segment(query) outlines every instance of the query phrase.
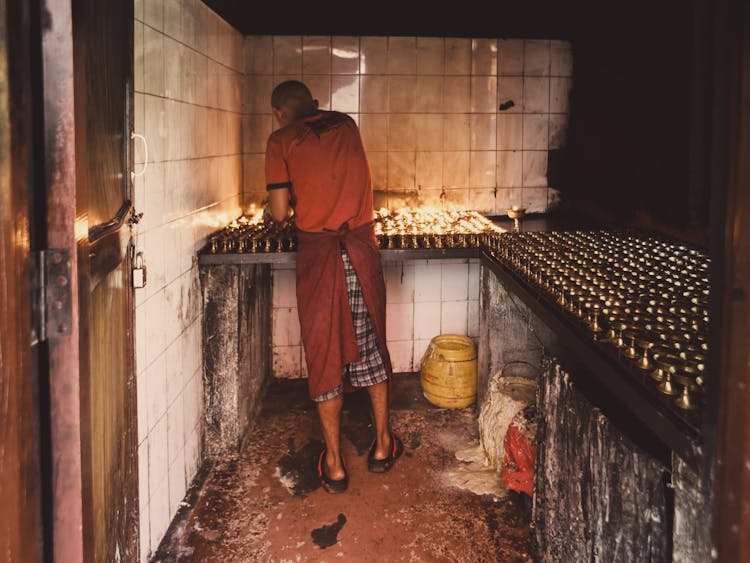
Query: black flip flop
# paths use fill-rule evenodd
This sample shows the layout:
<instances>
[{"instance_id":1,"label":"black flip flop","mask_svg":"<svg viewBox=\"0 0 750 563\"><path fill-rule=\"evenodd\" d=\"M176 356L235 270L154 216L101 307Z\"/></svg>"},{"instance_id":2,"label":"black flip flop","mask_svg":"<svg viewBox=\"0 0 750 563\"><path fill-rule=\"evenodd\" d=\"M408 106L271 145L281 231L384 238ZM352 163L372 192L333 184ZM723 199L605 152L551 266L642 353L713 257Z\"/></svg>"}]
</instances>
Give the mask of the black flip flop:
<instances>
[{"instance_id":1,"label":"black flip flop","mask_svg":"<svg viewBox=\"0 0 750 563\"><path fill-rule=\"evenodd\" d=\"M317 467L318 475L322 488L327 492L333 494L345 492L348 487L348 474L344 467L345 476L339 480L332 479L325 474L325 470L324 468L326 449L324 449L321 453L319 458Z\"/></svg>"},{"instance_id":2,"label":"black flip flop","mask_svg":"<svg viewBox=\"0 0 750 563\"><path fill-rule=\"evenodd\" d=\"M378 473L384 473L390 470L396 460L400 457L404 450L403 444L399 438L392 433L391 434L391 446L389 456L383 459L375 459L374 456L376 445L376 441L373 442L368 454L368 471Z\"/></svg>"}]
</instances>

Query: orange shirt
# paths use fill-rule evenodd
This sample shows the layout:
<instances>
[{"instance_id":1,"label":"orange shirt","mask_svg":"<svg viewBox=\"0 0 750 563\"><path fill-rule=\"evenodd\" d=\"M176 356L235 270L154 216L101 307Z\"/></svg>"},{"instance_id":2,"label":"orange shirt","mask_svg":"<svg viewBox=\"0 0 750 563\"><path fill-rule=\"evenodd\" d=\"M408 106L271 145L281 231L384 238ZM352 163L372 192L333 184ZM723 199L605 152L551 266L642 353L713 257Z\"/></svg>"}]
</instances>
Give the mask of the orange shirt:
<instances>
[{"instance_id":1,"label":"orange shirt","mask_svg":"<svg viewBox=\"0 0 750 563\"><path fill-rule=\"evenodd\" d=\"M267 143L265 168L267 189L289 188L297 229L309 232L320 232L340 229L346 222L351 230L373 220L373 201L371 175L357 125L351 117L339 112L321 111L314 115L300 119L272 133Z\"/></svg>"}]
</instances>

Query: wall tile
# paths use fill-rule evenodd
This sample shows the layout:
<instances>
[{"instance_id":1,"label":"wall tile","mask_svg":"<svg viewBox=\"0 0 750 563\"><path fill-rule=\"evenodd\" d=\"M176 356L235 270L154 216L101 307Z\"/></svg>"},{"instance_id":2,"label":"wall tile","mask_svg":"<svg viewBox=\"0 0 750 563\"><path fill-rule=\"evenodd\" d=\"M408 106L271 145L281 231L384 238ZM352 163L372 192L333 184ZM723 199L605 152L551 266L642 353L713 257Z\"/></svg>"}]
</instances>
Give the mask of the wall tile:
<instances>
[{"instance_id":1,"label":"wall tile","mask_svg":"<svg viewBox=\"0 0 750 563\"><path fill-rule=\"evenodd\" d=\"M160 486L166 484L168 472L168 444L167 421L166 412L154 423L153 428L148 437L149 461L149 477L150 503L153 508L156 497L156 493ZM152 524L153 522L153 511L152 513Z\"/></svg>"},{"instance_id":2,"label":"wall tile","mask_svg":"<svg viewBox=\"0 0 750 563\"><path fill-rule=\"evenodd\" d=\"M182 18L183 0L163 0L164 8L164 34L176 40L182 41Z\"/></svg>"},{"instance_id":3,"label":"wall tile","mask_svg":"<svg viewBox=\"0 0 750 563\"><path fill-rule=\"evenodd\" d=\"M248 87L252 93L249 100L250 104L248 108L249 113L269 113L271 109L270 101L272 92L276 84L273 77L257 75L248 77Z\"/></svg>"},{"instance_id":4,"label":"wall tile","mask_svg":"<svg viewBox=\"0 0 750 563\"><path fill-rule=\"evenodd\" d=\"M360 42L360 74L372 74L379 75L386 74L388 67L388 38L384 37L361 37Z\"/></svg>"},{"instance_id":5,"label":"wall tile","mask_svg":"<svg viewBox=\"0 0 750 563\"><path fill-rule=\"evenodd\" d=\"M304 36L302 39L302 74L331 74L331 38L327 36Z\"/></svg>"},{"instance_id":6,"label":"wall tile","mask_svg":"<svg viewBox=\"0 0 750 563\"><path fill-rule=\"evenodd\" d=\"M496 185L496 151L470 151L470 163L469 186L474 188L493 187Z\"/></svg>"},{"instance_id":7,"label":"wall tile","mask_svg":"<svg viewBox=\"0 0 750 563\"><path fill-rule=\"evenodd\" d=\"M180 395L175 401L171 403L167 411L168 453L168 461L170 465L170 475L173 463L178 459L178 454L183 452L185 439L184 430L184 417L182 395ZM181 461L181 470L183 474L181 479L184 487L184 457Z\"/></svg>"},{"instance_id":8,"label":"wall tile","mask_svg":"<svg viewBox=\"0 0 750 563\"><path fill-rule=\"evenodd\" d=\"M442 151L434 151L430 152L416 152L416 185L418 189L425 188L442 188L443 184L443 155Z\"/></svg>"},{"instance_id":9,"label":"wall tile","mask_svg":"<svg viewBox=\"0 0 750 563\"><path fill-rule=\"evenodd\" d=\"M534 187L530 188L524 187L522 193L523 205L529 213L537 213L545 211L547 207L547 196L548 188L544 187Z\"/></svg>"},{"instance_id":10,"label":"wall tile","mask_svg":"<svg viewBox=\"0 0 750 563\"><path fill-rule=\"evenodd\" d=\"M180 507L181 502L185 496L186 490L185 462L184 455L184 444L177 454L175 461L169 467L169 501L170 514L176 514Z\"/></svg>"},{"instance_id":11,"label":"wall tile","mask_svg":"<svg viewBox=\"0 0 750 563\"><path fill-rule=\"evenodd\" d=\"M273 40L271 36L245 36L245 69L248 74L273 74Z\"/></svg>"},{"instance_id":12,"label":"wall tile","mask_svg":"<svg viewBox=\"0 0 750 563\"><path fill-rule=\"evenodd\" d=\"M401 152L388 152L388 183L389 189L404 190L413 190L415 186L416 164L415 152L410 151L405 151Z\"/></svg>"},{"instance_id":13,"label":"wall tile","mask_svg":"<svg viewBox=\"0 0 750 563\"><path fill-rule=\"evenodd\" d=\"M164 24L164 11L163 0L143 0L143 22L147 25L159 31L163 30Z\"/></svg>"},{"instance_id":14,"label":"wall tile","mask_svg":"<svg viewBox=\"0 0 750 563\"><path fill-rule=\"evenodd\" d=\"M470 148L473 150L496 150L497 124L497 116L493 113L491 114L476 114L470 116Z\"/></svg>"},{"instance_id":15,"label":"wall tile","mask_svg":"<svg viewBox=\"0 0 750 563\"><path fill-rule=\"evenodd\" d=\"M549 76L550 70L550 45L548 40L524 40L524 76Z\"/></svg>"},{"instance_id":16,"label":"wall tile","mask_svg":"<svg viewBox=\"0 0 750 563\"><path fill-rule=\"evenodd\" d=\"M416 73L417 61L417 49L415 37L388 37L388 49L387 72L390 74L401 74L412 75Z\"/></svg>"},{"instance_id":17,"label":"wall tile","mask_svg":"<svg viewBox=\"0 0 750 563\"><path fill-rule=\"evenodd\" d=\"M152 552L156 551L162 538L168 527L170 519L169 508L168 481L166 477L159 485L153 493L149 505L150 511L151 543L150 547ZM166 470L164 475L167 476Z\"/></svg>"},{"instance_id":18,"label":"wall tile","mask_svg":"<svg viewBox=\"0 0 750 563\"><path fill-rule=\"evenodd\" d=\"M394 372L397 373L412 372L413 343L411 339L407 341L391 341L386 344L388 348Z\"/></svg>"},{"instance_id":19,"label":"wall tile","mask_svg":"<svg viewBox=\"0 0 750 563\"><path fill-rule=\"evenodd\" d=\"M438 335L440 330L441 316L441 301L434 302L418 302L414 303L414 332L413 336L414 340L423 339L429 340Z\"/></svg>"},{"instance_id":20,"label":"wall tile","mask_svg":"<svg viewBox=\"0 0 750 563\"><path fill-rule=\"evenodd\" d=\"M444 80L444 76L417 76L416 81L416 100L415 111L422 113L443 113L443 100Z\"/></svg>"},{"instance_id":21,"label":"wall tile","mask_svg":"<svg viewBox=\"0 0 750 563\"><path fill-rule=\"evenodd\" d=\"M439 114L435 115L414 115L415 139L415 146L417 151L437 151L443 149L443 116Z\"/></svg>"},{"instance_id":22,"label":"wall tile","mask_svg":"<svg viewBox=\"0 0 750 563\"><path fill-rule=\"evenodd\" d=\"M250 114L242 116L243 122L242 130L243 132L243 139L242 146L243 152L252 153L260 153L265 151L268 138L273 130L272 116L268 114Z\"/></svg>"},{"instance_id":23,"label":"wall tile","mask_svg":"<svg viewBox=\"0 0 750 563\"><path fill-rule=\"evenodd\" d=\"M493 186L492 188L470 188L468 195L469 207L476 211L487 214L493 214L495 209L495 196L496 190Z\"/></svg>"},{"instance_id":24,"label":"wall tile","mask_svg":"<svg viewBox=\"0 0 750 563\"><path fill-rule=\"evenodd\" d=\"M478 300L479 298L480 261L477 259L471 259L469 263L468 294L468 300Z\"/></svg>"},{"instance_id":25,"label":"wall tile","mask_svg":"<svg viewBox=\"0 0 750 563\"><path fill-rule=\"evenodd\" d=\"M136 21L134 25L134 92L144 92L144 78L145 74L144 61L144 24L138 21Z\"/></svg>"},{"instance_id":26,"label":"wall tile","mask_svg":"<svg viewBox=\"0 0 750 563\"><path fill-rule=\"evenodd\" d=\"M471 337L475 338L479 336L479 300L473 300L468 302L467 325L467 335Z\"/></svg>"},{"instance_id":27,"label":"wall tile","mask_svg":"<svg viewBox=\"0 0 750 563\"><path fill-rule=\"evenodd\" d=\"M523 108L524 112L529 113L549 113L549 78L524 78L524 85Z\"/></svg>"},{"instance_id":28,"label":"wall tile","mask_svg":"<svg viewBox=\"0 0 750 563\"><path fill-rule=\"evenodd\" d=\"M557 149L565 147L567 143L567 115L557 115L553 114L549 116L549 149Z\"/></svg>"},{"instance_id":29,"label":"wall tile","mask_svg":"<svg viewBox=\"0 0 750 563\"><path fill-rule=\"evenodd\" d=\"M297 346L301 344L300 329L299 319L297 309L293 308L278 308L273 311L273 340L274 345L283 346Z\"/></svg>"},{"instance_id":30,"label":"wall tile","mask_svg":"<svg viewBox=\"0 0 750 563\"><path fill-rule=\"evenodd\" d=\"M445 151L465 150L469 150L471 145L470 126L469 116L464 114L454 115L456 114L446 114L444 117L443 142L443 147Z\"/></svg>"},{"instance_id":31,"label":"wall tile","mask_svg":"<svg viewBox=\"0 0 750 563\"><path fill-rule=\"evenodd\" d=\"M523 115L497 114L497 150L514 150L521 149L523 145Z\"/></svg>"},{"instance_id":32,"label":"wall tile","mask_svg":"<svg viewBox=\"0 0 750 563\"><path fill-rule=\"evenodd\" d=\"M547 151L523 151L523 187L540 187L547 186Z\"/></svg>"},{"instance_id":33,"label":"wall tile","mask_svg":"<svg viewBox=\"0 0 750 563\"><path fill-rule=\"evenodd\" d=\"M421 370L421 364L424 355L429 345L431 340L423 339L425 340L416 340L415 338L413 345L413 370L417 372Z\"/></svg>"},{"instance_id":34,"label":"wall tile","mask_svg":"<svg viewBox=\"0 0 750 563\"><path fill-rule=\"evenodd\" d=\"M360 114L360 130L364 145L367 152L387 150L388 146L388 123L386 115L370 114Z\"/></svg>"},{"instance_id":35,"label":"wall tile","mask_svg":"<svg viewBox=\"0 0 750 563\"><path fill-rule=\"evenodd\" d=\"M445 75L471 75L471 40L462 38L445 38Z\"/></svg>"},{"instance_id":36,"label":"wall tile","mask_svg":"<svg viewBox=\"0 0 750 563\"><path fill-rule=\"evenodd\" d=\"M359 77L356 75L338 75L332 77L331 86L331 109L347 113L355 113L359 111Z\"/></svg>"},{"instance_id":37,"label":"wall tile","mask_svg":"<svg viewBox=\"0 0 750 563\"><path fill-rule=\"evenodd\" d=\"M497 78L494 76L476 76L471 78L471 92L470 111L474 113L488 113L496 111L497 91Z\"/></svg>"},{"instance_id":38,"label":"wall tile","mask_svg":"<svg viewBox=\"0 0 750 563\"><path fill-rule=\"evenodd\" d=\"M470 109L470 81L468 76L446 76L444 80L443 105L443 111L447 113L457 113L468 112Z\"/></svg>"},{"instance_id":39,"label":"wall tile","mask_svg":"<svg viewBox=\"0 0 750 563\"><path fill-rule=\"evenodd\" d=\"M416 88L416 76L392 76L389 80L389 112L402 113L414 112L416 108L417 93Z\"/></svg>"},{"instance_id":40,"label":"wall tile","mask_svg":"<svg viewBox=\"0 0 750 563\"><path fill-rule=\"evenodd\" d=\"M524 41L521 39L502 39L498 41L498 74L504 76L522 76L524 67Z\"/></svg>"},{"instance_id":41,"label":"wall tile","mask_svg":"<svg viewBox=\"0 0 750 563\"><path fill-rule=\"evenodd\" d=\"M515 206L523 206L522 195L522 188L499 188L496 192L496 214L501 215L507 215L507 210Z\"/></svg>"},{"instance_id":42,"label":"wall tile","mask_svg":"<svg viewBox=\"0 0 750 563\"><path fill-rule=\"evenodd\" d=\"M295 378L300 377L300 346L273 346L273 358L272 362L273 368L273 372L276 377L289 378Z\"/></svg>"},{"instance_id":43,"label":"wall tile","mask_svg":"<svg viewBox=\"0 0 750 563\"><path fill-rule=\"evenodd\" d=\"M378 113L384 113L388 112L389 90L389 81L388 77L382 76L361 76L361 87L360 94L361 98L360 107L361 112Z\"/></svg>"},{"instance_id":44,"label":"wall tile","mask_svg":"<svg viewBox=\"0 0 750 563\"><path fill-rule=\"evenodd\" d=\"M163 35L150 27L144 25L143 44L144 53L143 58L144 77L143 88L145 93L161 96L164 94L164 58Z\"/></svg>"},{"instance_id":45,"label":"wall tile","mask_svg":"<svg viewBox=\"0 0 750 563\"><path fill-rule=\"evenodd\" d=\"M310 90L313 98L318 100L320 110L328 110L332 109L332 91L340 90L337 97L336 103L342 105L348 103L350 107L357 107L359 94L358 88L353 89L351 84L345 81L340 81L335 84L332 89L332 77L328 75L309 75L304 77L304 81ZM278 125L273 121L273 130ZM350 99L353 93L355 99Z\"/></svg>"},{"instance_id":46,"label":"wall tile","mask_svg":"<svg viewBox=\"0 0 750 563\"><path fill-rule=\"evenodd\" d=\"M572 85L572 78L554 77L550 81L550 112L567 114L569 110L569 98Z\"/></svg>"},{"instance_id":47,"label":"wall tile","mask_svg":"<svg viewBox=\"0 0 750 563\"><path fill-rule=\"evenodd\" d=\"M497 185L500 187L521 187L523 184L523 170L522 151L498 151L497 156Z\"/></svg>"},{"instance_id":48,"label":"wall tile","mask_svg":"<svg viewBox=\"0 0 750 563\"><path fill-rule=\"evenodd\" d=\"M273 65L274 74L279 75L290 75L301 74L302 70L302 46L301 37L297 36L273 36Z\"/></svg>"},{"instance_id":49,"label":"wall tile","mask_svg":"<svg viewBox=\"0 0 750 563\"><path fill-rule=\"evenodd\" d=\"M294 269L285 269L283 270L274 270L273 275L273 293L272 302L274 308L284 307L285 308L296 308L297 304L296 293L296 274Z\"/></svg>"},{"instance_id":50,"label":"wall tile","mask_svg":"<svg viewBox=\"0 0 750 563\"><path fill-rule=\"evenodd\" d=\"M144 0L134 0L134 19L138 22L142 22L143 20L144 6L143 8Z\"/></svg>"},{"instance_id":51,"label":"wall tile","mask_svg":"<svg viewBox=\"0 0 750 563\"><path fill-rule=\"evenodd\" d=\"M468 264L461 264L450 263L448 264L442 264L441 279L442 288L441 297L442 301L466 300L468 297Z\"/></svg>"},{"instance_id":52,"label":"wall tile","mask_svg":"<svg viewBox=\"0 0 750 563\"><path fill-rule=\"evenodd\" d=\"M497 101L498 105L498 111L502 111L503 114L518 113L524 111L524 79L520 77L498 77L498 97ZM510 106L505 109L500 108Z\"/></svg>"},{"instance_id":53,"label":"wall tile","mask_svg":"<svg viewBox=\"0 0 750 563\"><path fill-rule=\"evenodd\" d=\"M359 38L355 36L335 36L331 38L332 56L332 72L335 74L359 74Z\"/></svg>"},{"instance_id":54,"label":"wall tile","mask_svg":"<svg viewBox=\"0 0 750 563\"><path fill-rule=\"evenodd\" d=\"M571 43L567 41L555 40L550 41L550 74L553 76L564 76L568 77L573 76L573 57Z\"/></svg>"},{"instance_id":55,"label":"wall tile","mask_svg":"<svg viewBox=\"0 0 750 563\"><path fill-rule=\"evenodd\" d=\"M537 115L525 114L523 117L523 149L547 150L548 146L548 126L549 118L548 114Z\"/></svg>"},{"instance_id":56,"label":"wall tile","mask_svg":"<svg viewBox=\"0 0 750 563\"><path fill-rule=\"evenodd\" d=\"M386 307L386 332L388 341L411 340L413 332L413 303L388 303Z\"/></svg>"},{"instance_id":57,"label":"wall tile","mask_svg":"<svg viewBox=\"0 0 750 563\"><path fill-rule=\"evenodd\" d=\"M138 467L139 489L139 524L140 540L139 544L141 561L147 561L150 549L150 520L149 505L148 482L148 442L139 443L138 450Z\"/></svg>"},{"instance_id":58,"label":"wall tile","mask_svg":"<svg viewBox=\"0 0 750 563\"><path fill-rule=\"evenodd\" d=\"M401 150L414 151L416 140L415 131L414 116L407 114L393 114L388 117L388 149L394 151L401 151Z\"/></svg>"},{"instance_id":59,"label":"wall tile","mask_svg":"<svg viewBox=\"0 0 750 563\"><path fill-rule=\"evenodd\" d=\"M442 274L442 266L438 262L437 264L426 261L422 263L419 262L415 263L415 302L435 302L441 300Z\"/></svg>"},{"instance_id":60,"label":"wall tile","mask_svg":"<svg viewBox=\"0 0 750 563\"><path fill-rule=\"evenodd\" d=\"M414 268L412 264L402 262L388 265L384 268L384 274L386 287L387 303L412 303L414 298Z\"/></svg>"},{"instance_id":61,"label":"wall tile","mask_svg":"<svg viewBox=\"0 0 750 563\"><path fill-rule=\"evenodd\" d=\"M471 44L472 75L488 75L497 76L497 61L498 41L495 39L472 39Z\"/></svg>"},{"instance_id":62,"label":"wall tile","mask_svg":"<svg viewBox=\"0 0 750 563\"><path fill-rule=\"evenodd\" d=\"M162 354L148 367L144 375L147 411L147 417L149 434L157 424L160 419L165 415L167 407L166 370L165 356Z\"/></svg>"},{"instance_id":63,"label":"wall tile","mask_svg":"<svg viewBox=\"0 0 750 563\"><path fill-rule=\"evenodd\" d=\"M417 74L422 75L443 75L445 70L444 38L424 37L417 37Z\"/></svg>"},{"instance_id":64,"label":"wall tile","mask_svg":"<svg viewBox=\"0 0 750 563\"><path fill-rule=\"evenodd\" d=\"M445 188L464 188L469 186L470 156L470 151L446 151L444 153L443 178Z\"/></svg>"},{"instance_id":65,"label":"wall tile","mask_svg":"<svg viewBox=\"0 0 750 563\"><path fill-rule=\"evenodd\" d=\"M468 331L468 305L467 301L445 301L442 303L441 326L441 334L451 334L466 335Z\"/></svg>"},{"instance_id":66,"label":"wall tile","mask_svg":"<svg viewBox=\"0 0 750 563\"><path fill-rule=\"evenodd\" d=\"M368 162L370 169L374 190L385 190L388 184L388 153L384 151L372 151L368 150L367 153ZM375 208L379 207L376 203Z\"/></svg>"}]
</instances>

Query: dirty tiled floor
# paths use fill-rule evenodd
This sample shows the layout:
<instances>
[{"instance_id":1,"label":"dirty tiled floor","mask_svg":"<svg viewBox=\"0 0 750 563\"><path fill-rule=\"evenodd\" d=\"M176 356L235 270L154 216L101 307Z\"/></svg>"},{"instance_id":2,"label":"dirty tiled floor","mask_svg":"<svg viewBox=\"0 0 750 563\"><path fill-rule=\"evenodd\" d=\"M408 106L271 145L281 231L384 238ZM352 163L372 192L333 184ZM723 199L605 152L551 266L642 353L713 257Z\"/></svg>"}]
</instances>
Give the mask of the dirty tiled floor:
<instances>
[{"instance_id":1,"label":"dirty tiled floor","mask_svg":"<svg viewBox=\"0 0 750 563\"><path fill-rule=\"evenodd\" d=\"M306 396L306 381L275 381L268 390L261 413L238 459L215 462L208 470L203 487L193 492L191 506L182 509L155 557L154 561L263 562L309 561L396 562L495 562L530 561L530 533L522 505L512 499L481 495L450 486L443 475L460 464L453 453L478 437L474 409L449 410L432 407L420 395L418 374L396 375L392 425L406 445L406 453L387 474L372 474L366 471L366 456L372 437L366 393L347 395L344 411L342 445L350 477L349 489L345 494L331 495L320 489L313 466L323 446L313 403Z\"/></svg>"}]
</instances>

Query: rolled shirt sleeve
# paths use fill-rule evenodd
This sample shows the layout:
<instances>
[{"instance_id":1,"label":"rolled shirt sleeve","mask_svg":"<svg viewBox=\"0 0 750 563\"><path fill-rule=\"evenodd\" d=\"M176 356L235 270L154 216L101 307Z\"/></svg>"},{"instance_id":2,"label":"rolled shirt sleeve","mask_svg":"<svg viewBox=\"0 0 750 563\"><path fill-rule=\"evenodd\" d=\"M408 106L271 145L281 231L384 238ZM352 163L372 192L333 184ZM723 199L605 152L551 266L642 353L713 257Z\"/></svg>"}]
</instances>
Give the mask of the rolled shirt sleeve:
<instances>
[{"instance_id":1,"label":"rolled shirt sleeve","mask_svg":"<svg viewBox=\"0 0 750 563\"><path fill-rule=\"evenodd\" d=\"M265 166L266 188L268 191L276 189L286 188L291 189L292 184L290 179L286 160L283 153L283 148L281 142L272 135L268 141L266 151Z\"/></svg>"}]
</instances>

